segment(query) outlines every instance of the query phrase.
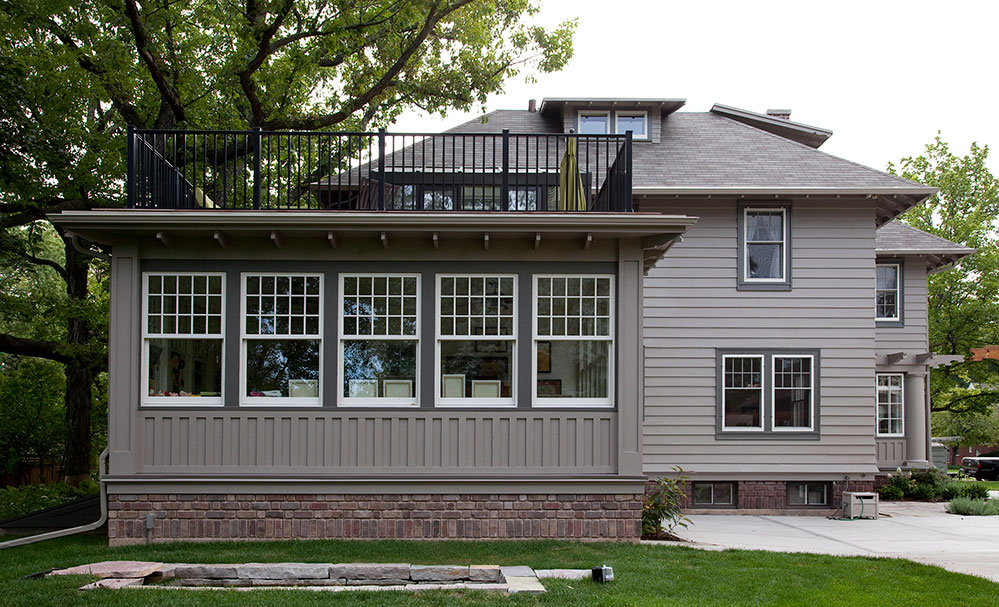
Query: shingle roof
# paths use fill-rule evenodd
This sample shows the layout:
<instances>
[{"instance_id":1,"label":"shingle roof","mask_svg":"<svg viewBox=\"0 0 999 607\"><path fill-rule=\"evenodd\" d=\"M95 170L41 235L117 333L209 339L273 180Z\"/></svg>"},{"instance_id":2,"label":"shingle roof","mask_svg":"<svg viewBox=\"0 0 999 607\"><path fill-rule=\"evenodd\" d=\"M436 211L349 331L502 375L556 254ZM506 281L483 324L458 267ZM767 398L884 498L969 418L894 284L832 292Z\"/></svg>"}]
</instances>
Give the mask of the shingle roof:
<instances>
[{"instance_id":1,"label":"shingle roof","mask_svg":"<svg viewBox=\"0 0 999 607\"><path fill-rule=\"evenodd\" d=\"M976 250L896 221L892 221L879 228L876 233L875 246L876 251L880 253L918 253L955 255L962 257L971 254Z\"/></svg>"},{"instance_id":2,"label":"shingle roof","mask_svg":"<svg viewBox=\"0 0 999 607\"><path fill-rule=\"evenodd\" d=\"M662 134L659 142L636 142L633 147L633 188L638 191L645 189L694 190L720 188L728 190L777 189L840 189L854 192L869 191L930 195L933 189L814 149L810 147L712 113L676 112L662 118ZM562 122L525 110L500 110L487 114L484 123L479 120L470 121L447 131L454 133L470 132L497 133L506 128L513 132L562 133Z\"/></svg>"}]
</instances>

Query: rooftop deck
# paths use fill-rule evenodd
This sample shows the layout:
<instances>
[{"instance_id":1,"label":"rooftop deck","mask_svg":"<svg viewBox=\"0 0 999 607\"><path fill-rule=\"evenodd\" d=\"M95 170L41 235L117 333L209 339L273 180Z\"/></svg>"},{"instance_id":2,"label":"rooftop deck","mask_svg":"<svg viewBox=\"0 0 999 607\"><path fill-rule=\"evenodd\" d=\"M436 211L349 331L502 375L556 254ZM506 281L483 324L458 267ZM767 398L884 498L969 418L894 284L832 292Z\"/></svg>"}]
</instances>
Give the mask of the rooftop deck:
<instances>
[{"instance_id":1,"label":"rooftop deck","mask_svg":"<svg viewBox=\"0 0 999 607\"><path fill-rule=\"evenodd\" d=\"M499 133L463 133L311 132L226 131L171 131L130 129L128 143L128 208L172 210L211 210L444 211L632 212L632 135L602 135Z\"/></svg>"}]
</instances>

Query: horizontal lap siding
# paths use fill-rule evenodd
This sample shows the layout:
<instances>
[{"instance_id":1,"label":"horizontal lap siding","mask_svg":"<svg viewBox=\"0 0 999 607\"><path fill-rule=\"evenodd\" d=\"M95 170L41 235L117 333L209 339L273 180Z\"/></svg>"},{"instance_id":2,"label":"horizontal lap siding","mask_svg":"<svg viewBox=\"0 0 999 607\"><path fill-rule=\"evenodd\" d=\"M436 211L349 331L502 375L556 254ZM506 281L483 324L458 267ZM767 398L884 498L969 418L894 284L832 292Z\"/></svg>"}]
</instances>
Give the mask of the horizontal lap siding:
<instances>
[{"instance_id":1,"label":"horizontal lap siding","mask_svg":"<svg viewBox=\"0 0 999 607\"><path fill-rule=\"evenodd\" d=\"M695 475L837 474L874 471L874 324L872 311L874 280L874 216L870 203L835 200L795 200L792 205L792 290L788 292L737 291L737 207L735 201L710 200L665 202L654 205L656 211L687 213L701 218L649 273L645 281L645 365L644 452L645 472L652 475L668 472L676 464ZM796 348L820 350L821 436L819 440L716 439L716 348Z\"/></svg>"},{"instance_id":2,"label":"horizontal lap siding","mask_svg":"<svg viewBox=\"0 0 999 607\"><path fill-rule=\"evenodd\" d=\"M928 338L927 271L925 263L915 258L905 259L903 275L903 313L904 327L879 327L876 331L876 346L879 353L904 352L925 352L928 348Z\"/></svg>"},{"instance_id":3,"label":"horizontal lap siding","mask_svg":"<svg viewBox=\"0 0 999 607\"><path fill-rule=\"evenodd\" d=\"M506 475L517 477L534 474L604 474L616 472L617 433L615 412L457 412L435 411L351 412L347 413L250 411L188 412L174 410L140 411L143 429L140 456L140 474L214 474L237 475L300 474L313 476L419 474L450 475Z\"/></svg>"}]
</instances>

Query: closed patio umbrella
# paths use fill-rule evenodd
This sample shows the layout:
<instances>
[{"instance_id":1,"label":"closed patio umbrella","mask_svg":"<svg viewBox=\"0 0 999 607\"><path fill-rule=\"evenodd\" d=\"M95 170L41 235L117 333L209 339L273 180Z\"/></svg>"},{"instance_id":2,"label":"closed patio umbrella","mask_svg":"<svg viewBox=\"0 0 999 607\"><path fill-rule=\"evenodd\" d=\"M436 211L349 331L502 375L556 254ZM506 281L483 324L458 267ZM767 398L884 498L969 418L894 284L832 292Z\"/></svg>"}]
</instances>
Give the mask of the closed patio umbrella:
<instances>
[{"instance_id":1,"label":"closed patio umbrella","mask_svg":"<svg viewBox=\"0 0 999 607\"><path fill-rule=\"evenodd\" d=\"M584 190L579 169L578 154L578 139L570 136L567 140L567 149L560 163L558 210L581 211L588 210L587 197Z\"/></svg>"}]
</instances>

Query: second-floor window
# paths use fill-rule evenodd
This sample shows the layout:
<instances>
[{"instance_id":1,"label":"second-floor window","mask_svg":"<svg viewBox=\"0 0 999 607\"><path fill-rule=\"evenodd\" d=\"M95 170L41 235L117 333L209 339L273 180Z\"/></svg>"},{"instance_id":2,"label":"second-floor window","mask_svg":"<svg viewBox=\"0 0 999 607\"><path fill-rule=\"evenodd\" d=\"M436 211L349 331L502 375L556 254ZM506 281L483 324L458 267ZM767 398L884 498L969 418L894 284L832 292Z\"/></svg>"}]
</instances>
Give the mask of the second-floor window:
<instances>
[{"instance_id":1,"label":"second-floor window","mask_svg":"<svg viewBox=\"0 0 999 607\"><path fill-rule=\"evenodd\" d=\"M878 264L876 268L876 285L875 318L879 321L899 321L901 317L900 264Z\"/></svg>"},{"instance_id":2,"label":"second-floor window","mask_svg":"<svg viewBox=\"0 0 999 607\"><path fill-rule=\"evenodd\" d=\"M785 283L787 272L787 239L786 210L782 208L754 208L748 207L744 209L743 226L743 281L759 283Z\"/></svg>"}]
</instances>

